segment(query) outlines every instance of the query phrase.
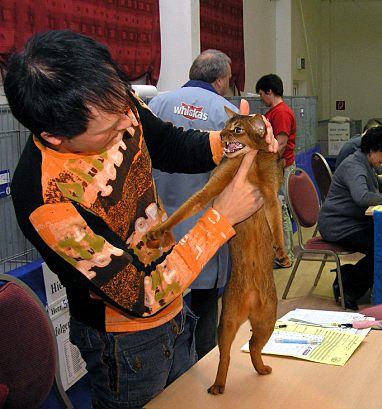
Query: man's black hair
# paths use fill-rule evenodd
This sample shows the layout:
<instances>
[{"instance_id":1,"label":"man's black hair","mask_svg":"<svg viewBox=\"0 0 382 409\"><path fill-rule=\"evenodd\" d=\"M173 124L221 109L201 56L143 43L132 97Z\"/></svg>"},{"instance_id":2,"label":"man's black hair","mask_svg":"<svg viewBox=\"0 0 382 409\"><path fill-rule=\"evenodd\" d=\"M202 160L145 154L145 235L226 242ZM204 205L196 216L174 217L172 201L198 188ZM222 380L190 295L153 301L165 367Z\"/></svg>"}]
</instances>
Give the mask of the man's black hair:
<instances>
[{"instance_id":1,"label":"man's black hair","mask_svg":"<svg viewBox=\"0 0 382 409\"><path fill-rule=\"evenodd\" d=\"M90 38L68 30L49 30L38 33L30 38L25 45L24 51L14 54L7 65L4 83L4 89L11 111L17 120L43 141L39 134L44 131L54 136L61 136L69 138L82 134L86 131L91 114L89 110L90 106L102 111L110 113L122 112L126 103L126 90L129 86L125 76L113 60L107 47Z\"/></svg>"},{"instance_id":2,"label":"man's black hair","mask_svg":"<svg viewBox=\"0 0 382 409\"><path fill-rule=\"evenodd\" d=\"M271 90L275 96L279 96L282 97L283 95L283 83L280 77L275 74L267 74L269 75L265 75L258 80L256 84L256 92L257 94L261 90L266 93L267 93Z\"/></svg>"},{"instance_id":3,"label":"man's black hair","mask_svg":"<svg viewBox=\"0 0 382 409\"><path fill-rule=\"evenodd\" d=\"M360 148L363 153L367 154L371 152L371 151L376 152L382 152L382 126L371 127L363 136L362 135Z\"/></svg>"}]
</instances>

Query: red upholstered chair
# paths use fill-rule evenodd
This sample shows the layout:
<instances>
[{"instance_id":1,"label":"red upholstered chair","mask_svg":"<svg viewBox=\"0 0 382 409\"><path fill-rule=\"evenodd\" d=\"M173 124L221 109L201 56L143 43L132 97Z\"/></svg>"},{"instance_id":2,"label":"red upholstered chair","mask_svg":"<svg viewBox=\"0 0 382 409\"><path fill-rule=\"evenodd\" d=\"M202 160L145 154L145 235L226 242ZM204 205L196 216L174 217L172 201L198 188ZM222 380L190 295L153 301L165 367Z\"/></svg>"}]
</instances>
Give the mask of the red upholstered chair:
<instances>
[{"instance_id":1,"label":"red upholstered chair","mask_svg":"<svg viewBox=\"0 0 382 409\"><path fill-rule=\"evenodd\" d=\"M332 178L332 172L325 158L319 153L313 153L311 160L312 171L317 185L320 193L322 203L324 202L329 190Z\"/></svg>"},{"instance_id":2,"label":"red upholstered chair","mask_svg":"<svg viewBox=\"0 0 382 409\"><path fill-rule=\"evenodd\" d=\"M311 160L311 165L314 178L321 196L321 201L320 205L322 205L325 200L330 188L332 177L332 172L325 158L319 153L313 153ZM317 226L313 235L316 236L317 232Z\"/></svg>"},{"instance_id":3,"label":"red upholstered chair","mask_svg":"<svg viewBox=\"0 0 382 409\"><path fill-rule=\"evenodd\" d=\"M4 384L0 384L0 409L3 409L4 407L5 401L7 397L9 392L9 388L5 385Z\"/></svg>"},{"instance_id":4,"label":"red upholstered chair","mask_svg":"<svg viewBox=\"0 0 382 409\"><path fill-rule=\"evenodd\" d=\"M0 281L8 282L0 288L0 384L6 385L9 390L8 395L5 400L4 408L21 409L34 409L39 407L47 397L53 385L62 408L74 408L62 386L58 364L58 352L55 334L51 321L43 305L35 293L22 281L10 275L0 273Z\"/></svg>"},{"instance_id":5,"label":"red upholstered chair","mask_svg":"<svg viewBox=\"0 0 382 409\"><path fill-rule=\"evenodd\" d=\"M311 228L317 223L320 207L316 188L308 174L303 169L297 168L295 171L290 173L287 180L286 191L286 201L289 209L296 224L297 230L299 249L300 250L295 263L282 297L285 300L300 263L302 260L315 261L321 261L320 267L315 279L314 284L316 287L324 267L327 262L335 262L338 273L338 281L340 290L341 302L342 307L345 309L342 280L340 272L340 255L352 254L354 252L342 246L324 241L321 236L316 236L304 241L302 232L304 228Z\"/></svg>"}]
</instances>

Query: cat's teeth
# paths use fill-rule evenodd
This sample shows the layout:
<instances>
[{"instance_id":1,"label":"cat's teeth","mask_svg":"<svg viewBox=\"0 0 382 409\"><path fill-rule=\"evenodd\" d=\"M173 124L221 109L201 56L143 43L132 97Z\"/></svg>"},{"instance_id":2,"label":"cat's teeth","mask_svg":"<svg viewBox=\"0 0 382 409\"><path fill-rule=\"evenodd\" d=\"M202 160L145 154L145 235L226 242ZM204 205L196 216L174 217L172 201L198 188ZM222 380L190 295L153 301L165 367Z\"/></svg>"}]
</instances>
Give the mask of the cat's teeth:
<instances>
[{"instance_id":1,"label":"cat's teeth","mask_svg":"<svg viewBox=\"0 0 382 409\"><path fill-rule=\"evenodd\" d=\"M227 142L225 151L228 153L232 153L238 150L244 149L242 148L245 146L237 142Z\"/></svg>"}]
</instances>

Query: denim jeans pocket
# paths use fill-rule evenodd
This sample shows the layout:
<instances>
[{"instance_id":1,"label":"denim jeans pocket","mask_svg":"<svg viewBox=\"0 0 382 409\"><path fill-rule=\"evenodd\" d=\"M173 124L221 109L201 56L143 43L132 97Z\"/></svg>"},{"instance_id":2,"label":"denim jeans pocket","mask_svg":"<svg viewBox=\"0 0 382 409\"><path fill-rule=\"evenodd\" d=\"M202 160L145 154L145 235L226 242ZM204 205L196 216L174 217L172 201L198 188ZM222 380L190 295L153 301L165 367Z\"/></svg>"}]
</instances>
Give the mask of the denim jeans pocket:
<instances>
[{"instance_id":1,"label":"denim jeans pocket","mask_svg":"<svg viewBox=\"0 0 382 409\"><path fill-rule=\"evenodd\" d=\"M155 337L150 337L148 332L146 336L141 334L134 334L134 342L129 341L129 336L122 336L118 337L118 348L120 355L124 362L120 361L120 366L125 368L121 372L121 381L126 389L127 395L129 402L141 402L145 403L161 392L165 386L172 366L174 351L173 344L173 340L170 334L164 332Z\"/></svg>"}]
</instances>

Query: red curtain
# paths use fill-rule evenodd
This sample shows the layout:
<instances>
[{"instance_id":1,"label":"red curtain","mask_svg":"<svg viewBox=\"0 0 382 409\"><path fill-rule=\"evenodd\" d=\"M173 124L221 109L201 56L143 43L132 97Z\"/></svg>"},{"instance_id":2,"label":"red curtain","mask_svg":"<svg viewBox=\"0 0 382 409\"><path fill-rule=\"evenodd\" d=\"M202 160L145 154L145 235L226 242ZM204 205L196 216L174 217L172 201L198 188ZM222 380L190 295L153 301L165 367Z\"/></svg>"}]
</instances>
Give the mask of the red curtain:
<instances>
[{"instance_id":1,"label":"red curtain","mask_svg":"<svg viewBox=\"0 0 382 409\"><path fill-rule=\"evenodd\" d=\"M136 80L146 75L147 82L155 85L159 77L161 53L159 16L159 0L0 0L0 65L1 58L6 59L13 51L21 51L24 43L34 33L49 29L69 29L91 37L107 46L116 62L127 73L129 80Z\"/></svg>"},{"instance_id":2,"label":"red curtain","mask_svg":"<svg viewBox=\"0 0 382 409\"><path fill-rule=\"evenodd\" d=\"M211 48L220 50L229 56L232 61L232 82L239 91L244 91L245 81L244 39L243 32L243 0L200 0L200 25L201 51Z\"/></svg>"}]
</instances>

